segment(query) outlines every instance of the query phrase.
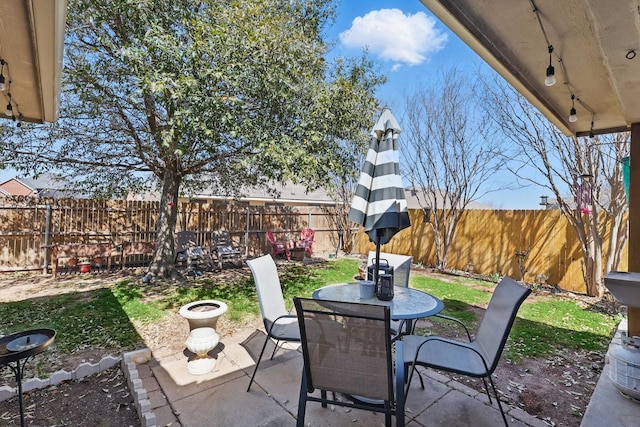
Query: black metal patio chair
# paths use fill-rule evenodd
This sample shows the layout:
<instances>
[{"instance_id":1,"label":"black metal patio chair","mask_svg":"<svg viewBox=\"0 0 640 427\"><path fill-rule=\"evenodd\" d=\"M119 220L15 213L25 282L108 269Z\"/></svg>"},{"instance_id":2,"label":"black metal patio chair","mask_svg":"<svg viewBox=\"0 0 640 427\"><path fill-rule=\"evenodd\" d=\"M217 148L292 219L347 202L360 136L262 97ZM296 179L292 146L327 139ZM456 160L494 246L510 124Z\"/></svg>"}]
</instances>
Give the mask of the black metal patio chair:
<instances>
[{"instance_id":1,"label":"black metal patio chair","mask_svg":"<svg viewBox=\"0 0 640 427\"><path fill-rule=\"evenodd\" d=\"M395 356L400 363L394 366L394 358L390 336L390 309L385 306L310 299L295 297L294 302L300 328L304 367L300 390L297 418L297 427L303 427L307 402L320 402L323 408L329 404L385 413L385 426L391 426L391 419L395 414L397 426L404 426L404 370L401 341L395 342ZM356 398L348 401L336 399L335 392ZM320 390L320 398L311 395L316 389ZM329 390L334 398L327 398Z\"/></svg>"},{"instance_id":2,"label":"black metal patio chair","mask_svg":"<svg viewBox=\"0 0 640 427\"><path fill-rule=\"evenodd\" d=\"M469 342L467 343L437 336L425 336L409 335L403 337L405 367L410 367L406 389L408 390L413 373L418 365L435 369L478 378L482 378L490 404L492 400L486 379L489 380L505 425L509 426L491 375L496 368L520 306L531 292L529 288L524 287L509 277L504 277L497 285L473 340L467 328L460 320L448 316L436 315L438 317L456 322L465 329Z\"/></svg>"},{"instance_id":3,"label":"black metal patio chair","mask_svg":"<svg viewBox=\"0 0 640 427\"><path fill-rule=\"evenodd\" d=\"M296 315L288 312L285 305L276 264L271 255L265 255L246 262L252 272L255 284L266 333L266 337L247 389L249 391L253 382L266 347L271 339L275 340L275 347L270 358L273 358L279 346L280 341L300 342L300 332Z\"/></svg>"}]
</instances>

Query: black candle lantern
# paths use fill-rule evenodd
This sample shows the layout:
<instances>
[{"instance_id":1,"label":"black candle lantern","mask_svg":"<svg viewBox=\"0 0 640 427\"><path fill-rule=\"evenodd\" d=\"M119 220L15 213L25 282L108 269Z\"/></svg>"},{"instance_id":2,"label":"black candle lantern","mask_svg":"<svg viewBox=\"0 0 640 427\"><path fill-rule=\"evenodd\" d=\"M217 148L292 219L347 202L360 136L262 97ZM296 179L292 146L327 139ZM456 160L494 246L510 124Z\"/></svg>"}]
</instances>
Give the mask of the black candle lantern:
<instances>
[{"instance_id":1,"label":"black candle lantern","mask_svg":"<svg viewBox=\"0 0 640 427\"><path fill-rule=\"evenodd\" d=\"M391 274L380 274L376 286L376 295L378 299L386 301L392 300L394 296L394 276Z\"/></svg>"}]
</instances>

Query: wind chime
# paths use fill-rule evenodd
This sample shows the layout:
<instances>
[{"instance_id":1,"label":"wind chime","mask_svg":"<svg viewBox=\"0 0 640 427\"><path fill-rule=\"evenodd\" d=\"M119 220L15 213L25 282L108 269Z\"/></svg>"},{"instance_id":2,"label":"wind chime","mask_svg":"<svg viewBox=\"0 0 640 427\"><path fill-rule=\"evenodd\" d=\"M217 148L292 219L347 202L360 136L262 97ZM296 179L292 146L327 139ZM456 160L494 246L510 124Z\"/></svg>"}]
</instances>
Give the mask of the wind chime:
<instances>
[{"instance_id":1,"label":"wind chime","mask_svg":"<svg viewBox=\"0 0 640 427\"><path fill-rule=\"evenodd\" d=\"M578 185L577 192L577 207L580 212L587 215L591 213L590 207L592 206L592 187L591 182L592 174L582 174L580 177L580 181Z\"/></svg>"}]
</instances>

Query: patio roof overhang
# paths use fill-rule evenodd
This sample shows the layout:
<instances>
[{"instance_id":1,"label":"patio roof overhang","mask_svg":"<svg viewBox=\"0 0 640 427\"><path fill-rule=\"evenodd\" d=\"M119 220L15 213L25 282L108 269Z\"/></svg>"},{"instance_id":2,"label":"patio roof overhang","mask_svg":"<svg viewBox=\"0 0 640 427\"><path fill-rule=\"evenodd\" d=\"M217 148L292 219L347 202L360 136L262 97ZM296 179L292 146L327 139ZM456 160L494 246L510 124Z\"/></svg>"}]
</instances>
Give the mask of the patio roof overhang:
<instances>
[{"instance_id":1,"label":"patio roof overhang","mask_svg":"<svg viewBox=\"0 0 640 427\"><path fill-rule=\"evenodd\" d=\"M613 3L599 0L482 0L421 0L421 2L524 96L567 136L582 136L630 130L632 139L630 174L628 271L640 272L640 171L640 119L640 0ZM640 307L628 307L628 331L630 336L640 335ZM549 65L549 45L553 46L552 64L555 68L556 84L552 86L545 85L546 70ZM569 121L572 93L575 97L576 121Z\"/></svg>"},{"instance_id":2,"label":"patio roof overhang","mask_svg":"<svg viewBox=\"0 0 640 427\"><path fill-rule=\"evenodd\" d=\"M609 2L597 0L516 0L420 0L431 11L524 96L566 135L586 136L590 133L592 120L594 134L628 130L632 124L640 122L640 1L632 0L613 5ZM549 65L548 43L553 46L552 64L555 69L556 85L545 86L546 69ZM572 93L576 98L577 121L569 122Z\"/></svg>"},{"instance_id":3,"label":"patio roof overhang","mask_svg":"<svg viewBox=\"0 0 640 427\"><path fill-rule=\"evenodd\" d=\"M59 114L62 69L67 0L1 0L0 5L0 58L6 62L3 69L3 74L5 78L6 90L0 93L0 118L14 119L6 114L6 107L9 102L9 93L16 120L21 113L21 121L40 123L56 121Z\"/></svg>"}]
</instances>

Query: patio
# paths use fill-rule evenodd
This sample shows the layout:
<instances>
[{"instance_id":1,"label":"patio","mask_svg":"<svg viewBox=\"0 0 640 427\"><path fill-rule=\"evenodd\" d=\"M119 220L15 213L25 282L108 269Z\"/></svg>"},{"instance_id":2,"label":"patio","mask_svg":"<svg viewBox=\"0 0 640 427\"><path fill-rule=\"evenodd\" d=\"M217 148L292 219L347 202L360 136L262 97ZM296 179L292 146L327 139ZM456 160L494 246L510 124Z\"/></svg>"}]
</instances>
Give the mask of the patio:
<instances>
[{"instance_id":1,"label":"patio","mask_svg":"<svg viewBox=\"0 0 640 427\"><path fill-rule=\"evenodd\" d=\"M138 373L146 390L149 401L148 425L177 425L194 427L207 425L274 426L295 425L302 359L296 346L287 345L277 353L273 360L264 360L251 392L245 392L258 353L264 339L263 333L252 329L245 329L224 340L218 348L217 365L210 374L195 377L187 373L186 355L182 354L155 352L149 362L137 365ZM498 408L489 406L487 396L433 371L425 373L425 390L420 390L419 381L413 381L406 404L407 426L458 425L500 425L502 421ZM307 407L306 425L315 426L381 425L385 422L382 414L337 407L322 408L319 404L310 403ZM545 422L528 414L517 408L506 408L511 426L548 426Z\"/></svg>"},{"instance_id":2,"label":"patio","mask_svg":"<svg viewBox=\"0 0 640 427\"><path fill-rule=\"evenodd\" d=\"M216 420L215 425L261 426L294 425L299 383L299 373L302 367L301 356L294 345L279 351L273 361L265 360L250 393L245 392L264 334L252 328L246 328L225 338L214 352L218 362L214 371L207 375L195 376L188 374L185 354L166 348L153 350L146 349L125 353L122 368L129 381L129 390L135 396L142 426L205 426ZM497 408L489 406L485 395L447 377L432 371L423 373L428 388L422 390L413 382L406 407L407 425L413 426L468 425L498 425L502 422ZM615 427L636 426L640 418L640 406L623 397L613 386L608 377L610 366L606 365L600 377L586 413L579 425L583 427L597 427L605 425ZM322 408L316 404L310 404L307 411L307 425L315 426L382 425L383 415L337 407ZM520 426L546 426L550 424L517 408L507 407L509 425ZM619 336L626 326L624 320L611 344L612 349L619 343Z\"/></svg>"},{"instance_id":3,"label":"patio","mask_svg":"<svg viewBox=\"0 0 640 427\"><path fill-rule=\"evenodd\" d=\"M245 390L264 336L260 331L246 329L224 340L219 349L217 367L209 374L197 377L188 374L185 354L157 351L136 368L149 401L147 413L142 425L168 425L190 427L209 425L215 420L215 425L260 426L276 426L295 425L302 360L296 346L286 345L273 360L265 360L250 393ZM473 425L492 426L501 424L501 417L497 407L489 405L485 395L434 371L424 371L426 389L421 391L418 381L413 381L406 405L407 426L469 426ZM608 363L601 375L587 411L582 420L580 427L624 427L637 425L640 420L640 406L623 397L613 386L608 377L609 367ZM319 404L309 404L307 411L307 426L383 425L384 419L381 414L338 407L322 408ZM511 426L549 426L546 422L514 407L508 407L507 414ZM611 347L618 345L620 332L625 330L627 322L622 322Z\"/></svg>"}]
</instances>

